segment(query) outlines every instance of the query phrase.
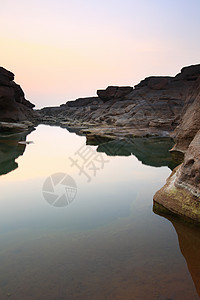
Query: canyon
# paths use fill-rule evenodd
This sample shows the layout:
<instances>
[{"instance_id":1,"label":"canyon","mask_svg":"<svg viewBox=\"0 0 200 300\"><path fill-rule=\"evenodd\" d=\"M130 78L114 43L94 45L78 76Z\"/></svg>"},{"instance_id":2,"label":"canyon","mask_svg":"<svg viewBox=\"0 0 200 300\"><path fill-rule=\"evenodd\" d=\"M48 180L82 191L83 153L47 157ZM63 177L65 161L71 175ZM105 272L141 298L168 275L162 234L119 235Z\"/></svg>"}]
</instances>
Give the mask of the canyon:
<instances>
[{"instance_id":1,"label":"canyon","mask_svg":"<svg viewBox=\"0 0 200 300\"><path fill-rule=\"evenodd\" d=\"M200 98L200 64L182 68L180 73L173 77L169 76L155 76L147 77L134 87L128 86L110 86L105 89L97 90L97 96L77 99L73 101L69 101L56 107L48 107L38 110L34 110L34 105L25 99L24 93L20 86L14 82L14 74L1 67L0 72L0 132L29 130L39 124L56 125L85 136L88 144L98 144L103 145L109 141L119 141L125 144L140 138L159 138L170 138L174 139L174 145L170 151L171 155L183 158L179 165L173 170L164 187L157 191L154 197L154 205L167 213L171 212L193 221L200 222Z\"/></svg>"}]
</instances>

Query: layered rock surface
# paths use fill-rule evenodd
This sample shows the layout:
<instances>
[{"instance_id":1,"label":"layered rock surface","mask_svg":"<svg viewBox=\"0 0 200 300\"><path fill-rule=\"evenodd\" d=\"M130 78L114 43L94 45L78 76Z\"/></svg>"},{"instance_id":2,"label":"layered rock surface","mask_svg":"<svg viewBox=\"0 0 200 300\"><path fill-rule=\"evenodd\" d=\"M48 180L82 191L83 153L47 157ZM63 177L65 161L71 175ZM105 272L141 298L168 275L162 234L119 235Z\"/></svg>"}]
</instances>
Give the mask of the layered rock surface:
<instances>
[{"instance_id":1,"label":"layered rock surface","mask_svg":"<svg viewBox=\"0 0 200 300\"><path fill-rule=\"evenodd\" d=\"M176 141L176 146L175 144L174 150L177 150L185 152L188 148L189 145L200 128L200 69L199 71L199 76L197 80L196 81L191 93L188 96L186 100L184 108L181 115L180 125L176 128L173 134L173 138L174 137Z\"/></svg>"},{"instance_id":2,"label":"layered rock surface","mask_svg":"<svg viewBox=\"0 0 200 300\"><path fill-rule=\"evenodd\" d=\"M187 96L183 110L181 114L180 123L175 130L172 135L175 139L176 143L173 149L175 151L182 151L185 155L183 163L176 169L168 179L165 186L154 195L154 200L169 210L174 212L180 215L185 216L196 221L200 222L200 65L195 66L182 69L186 74L185 76L190 80L196 80L191 93ZM179 75L183 77L184 73Z\"/></svg>"},{"instance_id":3,"label":"layered rock surface","mask_svg":"<svg viewBox=\"0 0 200 300\"><path fill-rule=\"evenodd\" d=\"M97 97L83 98L68 102L58 107L53 107L45 108L40 111L41 118L41 122L55 124L59 124L64 127L71 126L81 126L90 127L91 133L96 134L104 135L108 133L121 136L121 135L130 134L130 136L138 136L153 135L164 136L173 131L180 122L181 113L185 104L190 97L196 83L199 68L195 67L189 70L186 68L182 69L181 73L174 77L149 77L143 80L134 87L119 87L111 86L103 90L97 90Z\"/></svg>"},{"instance_id":4,"label":"layered rock surface","mask_svg":"<svg viewBox=\"0 0 200 300\"><path fill-rule=\"evenodd\" d=\"M0 67L0 122L11 122L15 123L16 122L31 121L35 121L36 114L33 110L34 105L32 103L25 99L25 96L23 91L20 86L13 81L14 79L14 74L7 70L2 67ZM2 129L3 125L1 125Z\"/></svg>"},{"instance_id":5,"label":"layered rock surface","mask_svg":"<svg viewBox=\"0 0 200 300\"><path fill-rule=\"evenodd\" d=\"M200 222L200 129L190 144L185 156L183 163L177 168L173 171L172 175L168 178L165 186L154 195L154 200L169 210L175 213L189 218L196 221Z\"/></svg>"}]
</instances>

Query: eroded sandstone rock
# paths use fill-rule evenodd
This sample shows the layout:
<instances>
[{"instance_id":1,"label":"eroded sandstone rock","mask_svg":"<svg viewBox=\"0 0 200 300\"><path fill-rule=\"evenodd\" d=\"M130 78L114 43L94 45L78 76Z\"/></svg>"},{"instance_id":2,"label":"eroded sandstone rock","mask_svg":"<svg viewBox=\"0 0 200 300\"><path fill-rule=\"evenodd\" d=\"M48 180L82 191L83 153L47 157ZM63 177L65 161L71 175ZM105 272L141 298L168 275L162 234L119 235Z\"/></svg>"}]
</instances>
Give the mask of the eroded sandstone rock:
<instances>
[{"instance_id":1,"label":"eroded sandstone rock","mask_svg":"<svg viewBox=\"0 0 200 300\"><path fill-rule=\"evenodd\" d=\"M154 199L157 202L167 209L175 213L192 219L196 221L200 222L200 129L191 143L185 155L183 163L173 171L172 175L168 178L166 183L164 187L155 194Z\"/></svg>"},{"instance_id":2,"label":"eroded sandstone rock","mask_svg":"<svg viewBox=\"0 0 200 300\"><path fill-rule=\"evenodd\" d=\"M181 73L177 74L175 78L175 79L180 80L185 80L192 81L198 79L198 78L200 75L200 64L196 64L198 65L193 65L186 67L185 67L181 69Z\"/></svg>"},{"instance_id":3,"label":"eroded sandstone rock","mask_svg":"<svg viewBox=\"0 0 200 300\"><path fill-rule=\"evenodd\" d=\"M145 135L155 135L155 133L161 136L169 135L176 127L179 124L181 112L194 84L194 81L187 81L183 79L178 80L173 77L157 77L149 77L139 83L134 89L131 87L124 87L110 86L103 90L97 90L98 97L81 98L74 101L69 101L65 104L58 107L50 108L46 108L40 111L42 122L48 122L49 118L56 124L67 122L81 126L83 126L87 123L92 123L95 127L103 126L106 128L111 126L116 128L116 133L121 128L133 128L133 136L136 132L145 132Z\"/></svg>"},{"instance_id":4,"label":"eroded sandstone rock","mask_svg":"<svg viewBox=\"0 0 200 300\"><path fill-rule=\"evenodd\" d=\"M200 128L200 74L193 87L193 88L186 99L183 111L182 111L180 123L175 130L173 134L173 138L174 137L176 141L176 146L175 144L174 150L177 150L185 152L188 148L189 145Z\"/></svg>"},{"instance_id":5,"label":"eroded sandstone rock","mask_svg":"<svg viewBox=\"0 0 200 300\"><path fill-rule=\"evenodd\" d=\"M179 80L186 80L194 83L185 101L184 107L181 114L180 123L172 134L176 142L175 146L173 147L172 151L180 151L186 154L183 162L177 169L168 179L165 186L154 195L154 200L169 210L183 216L188 217L193 220L200 222L200 65L188 67L182 69L180 74L175 77Z\"/></svg>"}]
</instances>

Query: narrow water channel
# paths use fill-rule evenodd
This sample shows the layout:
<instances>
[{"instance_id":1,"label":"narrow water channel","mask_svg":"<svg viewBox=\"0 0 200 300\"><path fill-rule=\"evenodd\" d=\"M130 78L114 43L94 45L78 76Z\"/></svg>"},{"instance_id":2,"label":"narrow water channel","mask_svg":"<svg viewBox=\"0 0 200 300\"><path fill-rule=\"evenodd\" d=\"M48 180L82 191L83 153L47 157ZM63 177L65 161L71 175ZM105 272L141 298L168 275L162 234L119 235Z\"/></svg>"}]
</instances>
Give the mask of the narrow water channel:
<instances>
[{"instance_id":1,"label":"narrow water channel","mask_svg":"<svg viewBox=\"0 0 200 300\"><path fill-rule=\"evenodd\" d=\"M153 195L162 186L174 167L174 163L168 152L171 141L166 139L156 140L139 139L131 141L103 142L99 144L88 142L84 136L80 136L61 128L41 125L26 136L22 134L0 136L0 269L0 299L25 300L72 300L76 299L113 300L121 299L142 300L176 300L199 299L200 291L200 229L187 225L172 217L164 217L153 211ZM25 140L34 142L26 145Z\"/></svg>"}]
</instances>

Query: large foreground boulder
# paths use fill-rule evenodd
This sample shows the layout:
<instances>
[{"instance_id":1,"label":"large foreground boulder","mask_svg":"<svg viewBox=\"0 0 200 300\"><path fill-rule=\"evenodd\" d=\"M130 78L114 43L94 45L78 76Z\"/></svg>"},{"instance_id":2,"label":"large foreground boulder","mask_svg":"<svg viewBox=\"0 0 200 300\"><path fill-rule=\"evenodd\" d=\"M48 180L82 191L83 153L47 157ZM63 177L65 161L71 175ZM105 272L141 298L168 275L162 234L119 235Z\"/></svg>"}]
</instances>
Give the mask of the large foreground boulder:
<instances>
[{"instance_id":1,"label":"large foreground boulder","mask_svg":"<svg viewBox=\"0 0 200 300\"><path fill-rule=\"evenodd\" d=\"M176 128L172 135L175 139L176 143L172 150L173 151L180 151L185 153L184 161L172 174L168 179L165 186L154 195L154 200L168 210L196 221L200 222L200 65L183 68L180 74L175 77L178 79L183 79L194 83L193 87L188 94L180 118L180 123Z\"/></svg>"}]
</instances>

